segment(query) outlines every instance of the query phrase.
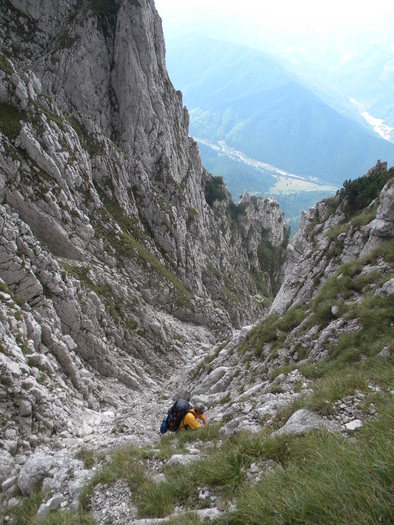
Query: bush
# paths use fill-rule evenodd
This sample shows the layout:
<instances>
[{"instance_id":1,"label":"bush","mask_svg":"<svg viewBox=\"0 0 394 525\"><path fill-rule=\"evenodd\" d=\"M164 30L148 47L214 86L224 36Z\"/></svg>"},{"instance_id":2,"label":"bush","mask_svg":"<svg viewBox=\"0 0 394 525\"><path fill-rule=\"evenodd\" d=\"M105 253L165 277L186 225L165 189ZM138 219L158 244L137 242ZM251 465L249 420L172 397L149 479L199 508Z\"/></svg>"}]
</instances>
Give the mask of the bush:
<instances>
[{"instance_id":1,"label":"bush","mask_svg":"<svg viewBox=\"0 0 394 525\"><path fill-rule=\"evenodd\" d=\"M27 121L27 114L10 105L1 103L0 106L0 128L1 132L5 135L11 140L15 140L20 133L21 125L21 121Z\"/></svg>"},{"instance_id":2,"label":"bush","mask_svg":"<svg viewBox=\"0 0 394 525\"><path fill-rule=\"evenodd\" d=\"M226 199L225 186L224 182L222 177L209 177L205 184L205 197L206 201L211 208L216 200L222 201Z\"/></svg>"},{"instance_id":3,"label":"bush","mask_svg":"<svg viewBox=\"0 0 394 525\"><path fill-rule=\"evenodd\" d=\"M394 168L387 169L385 164L379 164L377 168L373 170L371 174L359 178L354 180L346 180L343 184L343 188L337 191L337 196L340 202L346 199L349 207L349 212L352 213L368 206L372 201L374 199L378 197L380 192L389 179L394 176Z\"/></svg>"}]
</instances>

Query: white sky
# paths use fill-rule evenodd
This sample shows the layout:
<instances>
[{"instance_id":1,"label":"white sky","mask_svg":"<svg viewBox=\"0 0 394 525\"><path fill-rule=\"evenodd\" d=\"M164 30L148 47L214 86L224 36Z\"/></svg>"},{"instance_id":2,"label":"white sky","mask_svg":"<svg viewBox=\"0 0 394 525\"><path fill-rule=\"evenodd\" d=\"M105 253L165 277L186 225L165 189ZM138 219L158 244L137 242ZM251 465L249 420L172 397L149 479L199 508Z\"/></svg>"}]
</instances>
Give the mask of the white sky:
<instances>
[{"instance_id":1,"label":"white sky","mask_svg":"<svg viewBox=\"0 0 394 525\"><path fill-rule=\"evenodd\" d=\"M209 35L258 47L271 44L278 45L299 44L306 40L321 38L358 36L374 33L394 37L394 0L328 0L324 2L314 0L155 0L156 7L162 19L166 39L191 31L202 31Z\"/></svg>"}]
</instances>

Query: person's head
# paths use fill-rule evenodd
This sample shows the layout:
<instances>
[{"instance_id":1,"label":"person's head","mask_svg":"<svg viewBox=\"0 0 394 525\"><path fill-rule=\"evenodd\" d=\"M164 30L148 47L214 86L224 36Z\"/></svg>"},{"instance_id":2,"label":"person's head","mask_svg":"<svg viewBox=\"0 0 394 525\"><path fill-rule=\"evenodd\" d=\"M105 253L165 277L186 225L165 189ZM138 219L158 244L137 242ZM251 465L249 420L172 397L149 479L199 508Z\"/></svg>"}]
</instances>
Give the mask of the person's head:
<instances>
[{"instance_id":1,"label":"person's head","mask_svg":"<svg viewBox=\"0 0 394 525\"><path fill-rule=\"evenodd\" d=\"M203 403L199 402L197 402L194 406L194 408L197 414L198 413L202 414L204 413L206 409Z\"/></svg>"}]
</instances>

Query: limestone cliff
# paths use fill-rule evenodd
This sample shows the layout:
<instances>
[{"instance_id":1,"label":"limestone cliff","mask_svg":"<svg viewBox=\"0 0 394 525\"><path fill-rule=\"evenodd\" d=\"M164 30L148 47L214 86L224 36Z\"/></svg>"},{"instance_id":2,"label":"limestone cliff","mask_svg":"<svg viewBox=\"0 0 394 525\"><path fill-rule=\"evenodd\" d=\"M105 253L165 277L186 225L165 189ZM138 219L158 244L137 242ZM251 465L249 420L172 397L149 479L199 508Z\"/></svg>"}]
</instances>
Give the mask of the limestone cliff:
<instances>
[{"instance_id":1,"label":"limestone cliff","mask_svg":"<svg viewBox=\"0 0 394 525\"><path fill-rule=\"evenodd\" d=\"M86 404L94 409L117 403L105 381L117 380L133 388L153 387L156 379L179 367L205 345L230 334L232 329L257 320L269 307L279 270L266 264L260 246L281 252L287 229L278 205L267 201L233 203L226 188L221 188L219 198L208 199L214 180L203 168L197 144L188 134L188 114L180 92L175 91L166 71L164 41L160 19L152 0L41 0L4 0L0 13L0 192L1 203L0 272L2 290L1 365L2 374L1 397L6 412L23 419L20 428L30 428L29 440L35 442L33 436L58 432L77 407ZM268 219L273 209L276 220Z\"/></svg>"},{"instance_id":2,"label":"limestone cliff","mask_svg":"<svg viewBox=\"0 0 394 525\"><path fill-rule=\"evenodd\" d=\"M345 199L335 210L332 200L325 200L317 204L306 213L302 213L300 228L288 248L287 260L284 281L270 309L270 313L282 313L296 303L307 301L312 298L329 278L333 277L342 264L365 258L383 242L392 240L394 233L394 186L389 182L379 195L379 199L374 199L369 205L367 210L361 210L359 216L350 220L347 211L348 203ZM364 177L381 173L393 174L393 168L387 171L387 163L382 163L378 161L377 165L368 172Z\"/></svg>"}]
</instances>

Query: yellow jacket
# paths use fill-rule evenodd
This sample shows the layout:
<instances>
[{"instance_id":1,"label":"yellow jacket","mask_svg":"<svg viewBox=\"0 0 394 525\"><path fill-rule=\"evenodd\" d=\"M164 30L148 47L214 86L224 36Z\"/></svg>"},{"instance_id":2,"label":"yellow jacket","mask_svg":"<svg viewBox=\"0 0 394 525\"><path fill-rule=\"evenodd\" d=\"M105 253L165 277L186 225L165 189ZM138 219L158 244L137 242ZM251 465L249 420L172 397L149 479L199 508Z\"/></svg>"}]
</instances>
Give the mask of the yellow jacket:
<instances>
[{"instance_id":1,"label":"yellow jacket","mask_svg":"<svg viewBox=\"0 0 394 525\"><path fill-rule=\"evenodd\" d=\"M201 426L197 419L200 419L203 423L205 427L207 425L207 421L204 415L205 414L199 414L198 417L193 407L186 415L183 419L180 425L179 429L182 430L190 430L188 429L194 430L200 428Z\"/></svg>"}]
</instances>

